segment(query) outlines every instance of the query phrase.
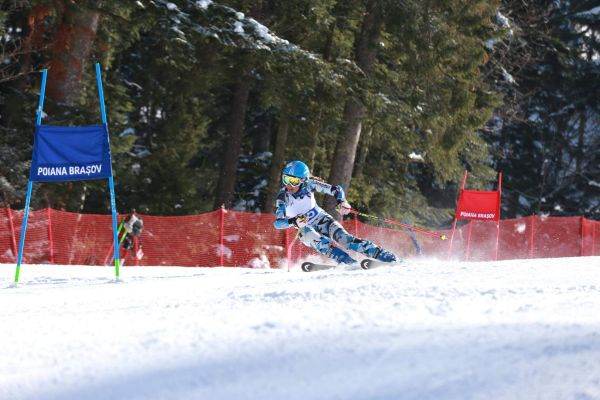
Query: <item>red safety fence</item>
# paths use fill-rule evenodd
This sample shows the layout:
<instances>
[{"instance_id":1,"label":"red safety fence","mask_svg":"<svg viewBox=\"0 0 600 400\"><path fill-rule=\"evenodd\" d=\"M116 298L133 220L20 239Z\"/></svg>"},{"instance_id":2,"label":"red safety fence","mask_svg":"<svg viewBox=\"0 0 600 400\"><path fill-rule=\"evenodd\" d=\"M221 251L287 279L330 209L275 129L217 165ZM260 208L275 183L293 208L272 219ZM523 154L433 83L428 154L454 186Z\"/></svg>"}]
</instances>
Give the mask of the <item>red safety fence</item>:
<instances>
[{"instance_id":1,"label":"red safety fence","mask_svg":"<svg viewBox=\"0 0 600 400\"><path fill-rule=\"evenodd\" d=\"M172 217L143 215L144 229L133 251L121 253L126 265L155 266L246 266L258 268L285 268L293 262L306 257L316 257L316 253L306 247L296 239L295 229L277 230L273 228L274 215L218 210L204 214ZM30 212L23 262L32 264L111 265L113 235L110 215L80 214L48 209ZM499 259L517 259L598 255L600 251L600 222L578 217L549 217L531 216L523 218L500 220ZM495 256L496 222L472 221L456 230L451 259L480 261L493 260ZM374 241L404 257L412 257L415 252L410 236L406 231L371 225L353 219L344 221L344 225L351 234ZM4 208L0 212L0 263L15 263L23 212ZM423 256L447 259L450 241L415 233L423 249Z\"/></svg>"}]
</instances>

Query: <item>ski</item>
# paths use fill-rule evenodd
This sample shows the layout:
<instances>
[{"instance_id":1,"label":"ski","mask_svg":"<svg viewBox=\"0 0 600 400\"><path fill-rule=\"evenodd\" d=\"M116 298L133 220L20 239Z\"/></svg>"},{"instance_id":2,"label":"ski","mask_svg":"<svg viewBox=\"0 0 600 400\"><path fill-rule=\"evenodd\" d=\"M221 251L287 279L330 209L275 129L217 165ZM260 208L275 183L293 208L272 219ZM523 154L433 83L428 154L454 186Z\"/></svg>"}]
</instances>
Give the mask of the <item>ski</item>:
<instances>
[{"instance_id":1,"label":"ski","mask_svg":"<svg viewBox=\"0 0 600 400\"><path fill-rule=\"evenodd\" d=\"M398 262L392 262L394 263L380 261L367 258L361 261L360 265L362 269L366 270L384 266L395 266L402 265Z\"/></svg>"},{"instance_id":2,"label":"ski","mask_svg":"<svg viewBox=\"0 0 600 400\"><path fill-rule=\"evenodd\" d=\"M330 269L334 269L337 265L327 264L318 264L310 262L303 262L301 266L302 271L307 272L326 270Z\"/></svg>"},{"instance_id":3,"label":"ski","mask_svg":"<svg viewBox=\"0 0 600 400\"><path fill-rule=\"evenodd\" d=\"M319 271L327 270L336 268L336 265L330 264L319 264L311 262L303 262L301 266L302 271L306 272ZM363 270L367 270L379 267L388 266L398 266L402 264L398 263L394 263L384 262L376 260L370 259L365 259L361 261L360 265Z\"/></svg>"}]
</instances>

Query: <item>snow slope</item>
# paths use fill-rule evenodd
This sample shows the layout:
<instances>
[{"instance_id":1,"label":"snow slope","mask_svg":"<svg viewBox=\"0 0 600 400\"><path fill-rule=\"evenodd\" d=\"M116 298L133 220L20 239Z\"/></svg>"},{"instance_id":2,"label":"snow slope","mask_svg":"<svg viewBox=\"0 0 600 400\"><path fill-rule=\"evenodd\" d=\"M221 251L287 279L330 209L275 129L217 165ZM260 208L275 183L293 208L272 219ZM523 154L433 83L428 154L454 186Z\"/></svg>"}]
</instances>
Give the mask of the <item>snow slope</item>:
<instances>
[{"instance_id":1,"label":"snow slope","mask_svg":"<svg viewBox=\"0 0 600 400\"><path fill-rule=\"evenodd\" d=\"M311 272L222 268L127 267L122 270L122 282L114 282L111 268L91 267L23 266L20 286L12 287L13 265L0 265L0 399L100 399L416 399L600 399L600 257L577 258L508 261L491 263L448 263L440 261L420 261L403 268L381 268L368 271L335 271Z\"/></svg>"}]
</instances>

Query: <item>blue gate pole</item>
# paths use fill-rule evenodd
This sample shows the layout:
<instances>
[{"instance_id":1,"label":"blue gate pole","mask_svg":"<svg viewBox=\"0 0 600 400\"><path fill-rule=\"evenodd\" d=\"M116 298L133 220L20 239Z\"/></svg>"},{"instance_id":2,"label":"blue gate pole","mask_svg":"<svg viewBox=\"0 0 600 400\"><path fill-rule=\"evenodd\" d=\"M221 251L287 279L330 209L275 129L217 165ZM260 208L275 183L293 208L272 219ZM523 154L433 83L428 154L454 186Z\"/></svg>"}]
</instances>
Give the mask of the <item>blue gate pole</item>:
<instances>
[{"instance_id":1,"label":"blue gate pole","mask_svg":"<svg viewBox=\"0 0 600 400\"><path fill-rule=\"evenodd\" d=\"M111 157L111 173L109 179L109 185L111 206L113 231L114 249L115 274L117 279L120 277L120 260L117 221L117 217L115 197L114 183L112 165L112 155ZM100 63L96 63L95 65L98 90L100 107L102 122L107 132L108 132L108 128L102 83ZM109 140L109 153L110 151L110 138Z\"/></svg>"},{"instance_id":2,"label":"blue gate pole","mask_svg":"<svg viewBox=\"0 0 600 400\"><path fill-rule=\"evenodd\" d=\"M20 235L18 257L15 274L15 284L18 283L20 273L20 269L23 253L28 220L30 203L31 196L33 183L29 179L27 189L26 202Z\"/></svg>"},{"instance_id":3,"label":"blue gate pole","mask_svg":"<svg viewBox=\"0 0 600 400\"><path fill-rule=\"evenodd\" d=\"M32 193L33 183L29 178L28 183L26 197L26 201L20 235L19 246L15 276L15 284L18 283L20 272L20 268L22 260L23 254L29 214L30 202ZM47 77L47 69L42 69L42 81L40 91L40 96L37 110L36 111L36 127L41 125L41 122L43 114L43 108L45 97L45 92Z\"/></svg>"}]
</instances>

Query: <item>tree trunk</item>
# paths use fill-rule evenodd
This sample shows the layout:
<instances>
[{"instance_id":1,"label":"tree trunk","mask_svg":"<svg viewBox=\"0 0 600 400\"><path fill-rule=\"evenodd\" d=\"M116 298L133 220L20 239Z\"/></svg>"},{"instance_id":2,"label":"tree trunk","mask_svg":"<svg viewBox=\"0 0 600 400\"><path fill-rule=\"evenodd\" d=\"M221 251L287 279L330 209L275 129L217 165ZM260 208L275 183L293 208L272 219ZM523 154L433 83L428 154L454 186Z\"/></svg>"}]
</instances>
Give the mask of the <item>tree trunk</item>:
<instances>
[{"instance_id":1,"label":"tree trunk","mask_svg":"<svg viewBox=\"0 0 600 400\"><path fill-rule=\"evenodd\" d=\"M47 91L50 98L56 102L74 105L80 97L82 92L81 81L86 62L89 58L97 32L100 16L100 12L88 9L81 6L68 4L65 8L60 25L54 37L52 53L52 58L49 64L51 77L48 81Z\"/></svg>"},{"instance_id":2,"label":"tree trunk","mask_svg":"<svg viewBox=\"0 0 600 400\"><path fill-rule=\"evenodd\" d=\"M272 212L278 191L280 187L280 174L285 162L285 152L289 128L289 118L287 113L282 113L280 120L276 138L274 154L273 155L269 175L269 181L266 194L265 202L263 206L263 211L268 212Z\"/></svg>"},{"instance_id":3,"label":"tree trunk","mask_svg":"<svg viewBox=\"0 0 600 400\"><path fill-rule=\"evenodd\" d=\"M586 113L585 108L580 114L579 120L578 135L578 143L576 153L576 170L575 172L578 177L582 173L583 168L585 153L585 134L587 122Z\"/></svg>"},{"instance_id":4,"label":"tree trunk","mask_svg":"<svg viewBox=\"0 0 600 400\"><path fill-rule=\"evenodd\" d=\"M313 123L309 127L308 131L309 147L308 153L306 159L309 166L313 168L316 164L316 157L318 148L319 138L319 134L321 129L322 123L322 116L323 112L321 107L320 109L316 111L316 117ZM318 88L317 89L317 93L319 93Z\"/></svg>"},{"instance_id":5,"label":"tree trunk","mask_svg":"<svg viewBox=\"0 0 600 400\"><path fill-rule=\"evenodd\" d=\"M243 73L240 77L235 86L234 91L231 112L227 128L227 142L224 151L223 160L216 192L214 206L215 210L223 205L227 208L231 207L233 198L236 180L238 161L241 151L246 111L251 84L251 80L247 73Z\"/></svg>"},{"instance_id":6,"label":"tree trunk","mask_svg":"<svg viewBox=\"0 0 600 400\"><path fill-rule=\"evenodd\" d=\"M361 145L358 150L358 159L355 165L353 177L357 178L362 176L364 167L368 153L370 138L372 135L373 129L372 127L367 130L361 141Z\"/></svg>"},{"instance_id":7,"label":"tree trunk","mask_svg":"<svg viewBox=\"0 0 600 400\"><path fill-rule=\"evenodd\" d=\"M318 147L320 130L321 130L323 119L323 107L319 105L318 106L317 110L313 112L317 116L309 129L310 144L308 156L307 157L308 165L313 168L316 164L316 156ZM332 61L333 41L337 24L337 20L333 23L332 23L328 32L323 52L323 59L326 61ZM317 102L325 94L325 90L322 83L318 82L315 90Z\"/></svg>"},{"instance_id":8,"label":"tree trunk","mask_svg":"<svg viewBox=\"0 0 600 400\"><path fill-rule=\"evenodd\" d=\"M366 108L359 98L351 97L346 102L344 113L344 121L342 133L334 154L334 158L329 179L329 183L342 186L345 190L349 189L358 144L362 128L362 122L366 112ZM355 42L355 60L357 64L368 78L372 71L376 59L378 43L381 31L383 19L381 6L377 0L370 0L367 5L366 12L362 24L361 31ZM333 214L336 203L335 198L327 197L325 204L325 209Z\"/></svg>"},{"instance_id":9,"label":"tree trunk","mask_svg":"<svg viewBox=\"0 0 600 400\"><path fill-rule=\"evenodd\" d=\"M264 122L260 122L257 130L255 130L252 139L252 154L258 154L263 153L269 151L272 133L272 117L268 114L265 118Z\"/></svg>"},{"instance_id":10,"label":"tree trunk","mask_svg":"<svg viewBox=\"0 0 600 400\"><path fill-rule=\"evenodd\" d=\"M339 184L346 188L349 187L357 149L362 129L362 121L365 115L366 108L358 99L350 98L346 103L344 114L344 128L341 139L336 148L331 173L328 181L333 184Z\"/></svg>"},{"instance_id":11,"label":"tree trunk","mask_svg":"<svg viewBox=\"0 0 600 400\"><path fill-rule=\"evenodd\" d=\"M35 6L30 10L27 21L28 32L22 46L23 56L20 69L20 74L27 74L31 72L32 68L32 54L42 49L44 40L44 36L47 31L47 28L45 22L46 17L52 14L53 8L46 4L41 4ZM21 87L23 90L28 83L27 80L21 80Z\"/></svg>"}]
</instances>

